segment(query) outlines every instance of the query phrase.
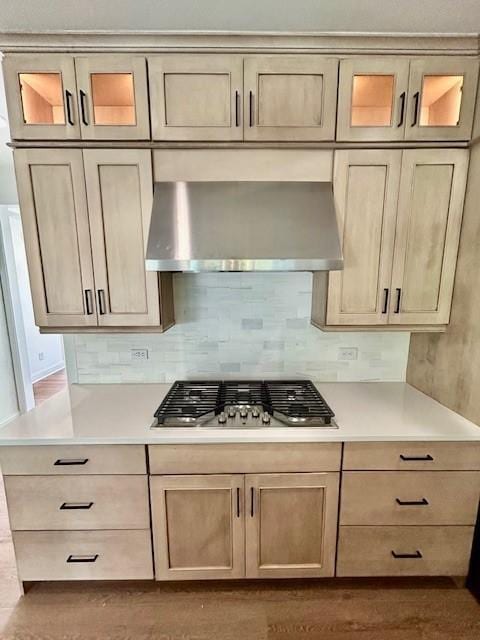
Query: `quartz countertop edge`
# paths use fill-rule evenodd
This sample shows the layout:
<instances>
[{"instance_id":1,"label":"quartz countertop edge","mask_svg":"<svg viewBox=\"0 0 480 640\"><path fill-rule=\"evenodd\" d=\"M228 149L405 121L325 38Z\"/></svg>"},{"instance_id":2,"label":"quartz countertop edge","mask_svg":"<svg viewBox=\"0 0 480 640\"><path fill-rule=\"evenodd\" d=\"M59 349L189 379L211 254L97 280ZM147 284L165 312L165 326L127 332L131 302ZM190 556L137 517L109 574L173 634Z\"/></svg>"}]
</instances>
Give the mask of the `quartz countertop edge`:
<instances>
[{"instance_id":1,"label":"quartz countertop edge","mask_svg":"<svg viewBox=\"0 0 480 640\"><path fill-rule=\"evenodd\" d=\"M171 384L107 384L71 385L33 410L14 419L0 428L0 446L26 445L173 444L291 442L468 441L480 441L480 427L404 382L338 382L315 384L335 413L339 428L301 428L297 427L248 429L164 428L150 429L154 412L170 388Z\"/></svg>"}]
</instances>

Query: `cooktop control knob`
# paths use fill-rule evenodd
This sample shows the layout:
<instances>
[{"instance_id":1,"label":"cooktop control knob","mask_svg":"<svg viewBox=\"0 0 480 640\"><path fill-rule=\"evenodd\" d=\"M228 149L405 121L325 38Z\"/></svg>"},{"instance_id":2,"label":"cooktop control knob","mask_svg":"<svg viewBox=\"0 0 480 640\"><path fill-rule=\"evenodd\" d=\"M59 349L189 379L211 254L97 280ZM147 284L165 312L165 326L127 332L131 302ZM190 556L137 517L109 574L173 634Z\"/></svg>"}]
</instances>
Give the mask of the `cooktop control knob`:
<instances>
[{"instance_id":1,"label":"cooktop control knob","mask_svg":"<svg viewBox=\"0 0 480 640\"><path fill-rule=\"evenodd\" d=\"M227 420L227 417L225 413L223 412L221 412L218 417L218 420L219 424L225 424Z\"/></svg>"},{"instance_id":2,"label":"cooktop control knob","mask_svg":"<svg viewBox=\"0 0 480 640\"><path fill-rule=\"evenodd\" d=\"M246 419L248 416L248 410L245 408L241 408L240 411L240 416L242 419Z\"/></svg>"},{"instance_id":3,"label":"cooktop control knob","mask_svg":"<svg viewBox=\"0 0 480 640\"><path fill-rule=\"evenodd\" d=\"M232 407L230 407L228 411L228 417L230 418L234 418L236 415L236 410Z\"/></svg>"},{"instance_id":4,"label":"cooktop control knob","mask_svg":"<svg viewBox=\"0 0 480 640\"><path fill-rule=\"evenodd\" d=\"M264 412L262 416L262 422L265 424L269 424L270 422L270 416L268 412Z\"/></svg>"},{"instance_id":5,"label":"cooktop control knob","mask_svg":"<svg viewBox=\"0 0 480 640\"><path fill-rule=\"evenodd\" d=\"M258 418L259 416L259 411L256 407L252 409L252 417L254 418Z\"/></svg>"}]
</instances>

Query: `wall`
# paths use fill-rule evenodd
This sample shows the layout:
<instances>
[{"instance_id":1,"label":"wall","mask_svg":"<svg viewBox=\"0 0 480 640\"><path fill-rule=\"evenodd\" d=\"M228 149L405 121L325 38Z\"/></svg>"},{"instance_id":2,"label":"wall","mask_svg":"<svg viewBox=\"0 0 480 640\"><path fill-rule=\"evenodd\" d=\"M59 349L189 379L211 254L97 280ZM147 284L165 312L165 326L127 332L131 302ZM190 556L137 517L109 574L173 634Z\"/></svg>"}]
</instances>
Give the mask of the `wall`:
<instances>
[{"instance_id":1,"label":"wall","mask_svg":"<svg viewBox=\"0 0 480 640\"><path fill-rule=\"evenodd\" d=\"M2 287L0 281L0 425L12 418L18 413L18 407L12 360L11 355L9 337L7 327Z\"/></svg>"},{"instance_id":2,"label":"wall","mask_svg":"<svg viewBox=\"0 0 480 640\"><path fill-rule=\"evenodd\" d=\"M476 0L387 0L303 0L239 0L235 2L223 0L172 0L168 2L156 0L99 0L50 0L43 2L28 0L1 0L0 30L100 30L104 29L147 30L281 30L379 32L463 33L480 31L480 3Z\"/></svg>"},{"instance_id":3,"label":"wall","mask_svg":"<svg viewBox=\"0 0 480 640\"><path fill-rule=\"evenodd\" d=\"M5 204L10 205L18 202L13 162L12 150L5 145L10 141L6 104L4 90L3 74L0 67L0 205Z\"/></svg>"},{"instance_id":4,"label":"wall","mask_svg":"<svg viewBox=\"0 0 480 640\"><path fill-rule=\"evenodd\" d=\"M326 381L375 380L404 380L410 334L400 332L324 333L310 325L310 313L312 277L310 273L226 274L178 274L174 277L177 325L164 334L123 335L105 334L75 335L72 350L76 359L78 383L171 381L183 378L215 378L304 377ZM358 348L358 359L351 361L338 360L339 348ZM132 362L131 349L145 349L149 350L149 360Z\"/></svg>"}]
</instances>

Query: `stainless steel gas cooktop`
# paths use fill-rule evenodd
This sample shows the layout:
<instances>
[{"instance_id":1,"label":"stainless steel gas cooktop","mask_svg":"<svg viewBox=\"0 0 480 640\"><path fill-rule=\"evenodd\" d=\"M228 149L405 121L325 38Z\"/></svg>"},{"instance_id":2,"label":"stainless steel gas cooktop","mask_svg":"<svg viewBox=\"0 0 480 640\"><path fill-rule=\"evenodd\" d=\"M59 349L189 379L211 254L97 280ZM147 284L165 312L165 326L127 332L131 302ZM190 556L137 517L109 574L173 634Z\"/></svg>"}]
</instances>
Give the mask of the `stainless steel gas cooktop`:
<instances>
[{"instance_id":1,"label":"stainless steel gas cooktop","mask_svg":"<svg viewBox=\"0 0 480 640\"><path fill-rule=\"evenodd\" d=\"M238 428L290 427L339 428L334 419L334 413L310 380L294 380L292 381L176 381L155 413L153 428L170 427Z\"/></svg>"}]
</instances>

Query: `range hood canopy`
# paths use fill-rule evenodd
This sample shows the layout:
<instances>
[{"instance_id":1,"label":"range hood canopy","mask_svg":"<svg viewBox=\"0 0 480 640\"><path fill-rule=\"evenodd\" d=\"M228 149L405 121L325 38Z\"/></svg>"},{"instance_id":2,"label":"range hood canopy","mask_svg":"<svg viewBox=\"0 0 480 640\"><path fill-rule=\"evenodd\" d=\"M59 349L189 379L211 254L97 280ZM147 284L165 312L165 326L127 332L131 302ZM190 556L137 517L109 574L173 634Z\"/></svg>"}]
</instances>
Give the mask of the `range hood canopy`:
<instances>
[{"instance_id":1,"label":"range hood canopy","mask_svg":"<svg viewBox=\"0 0 480 640\"><path fill-rule=\"evenodd\" d=\"M182 271L186 272L219 271L318 271L343 269L343 264L331 183L321 182L159 182L155 184L153 206L145 267L150 271Z\"/></svg>"}]
</instances>

